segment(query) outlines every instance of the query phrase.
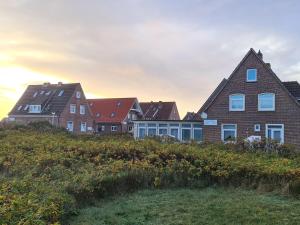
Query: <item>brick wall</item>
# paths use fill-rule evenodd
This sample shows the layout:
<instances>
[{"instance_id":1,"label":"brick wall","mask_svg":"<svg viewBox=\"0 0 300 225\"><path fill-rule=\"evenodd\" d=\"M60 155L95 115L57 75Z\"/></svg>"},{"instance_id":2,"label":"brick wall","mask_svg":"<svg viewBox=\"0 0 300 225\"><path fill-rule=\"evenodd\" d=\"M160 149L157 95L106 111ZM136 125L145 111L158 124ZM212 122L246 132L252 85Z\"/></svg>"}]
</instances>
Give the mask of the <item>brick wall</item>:
<instances>
[{"instance_id":1,"label":"brick wall","mask_svg":"<svg viewBox=\"0 0 300 225\"><path fill-rule=\"evenodd\" d=\"M237 134L238 138L244 138L253 135L257 135L265 137L265 124L269 123L284 124L284 135L285 143L295 144L300 146L300 108L266 67L257 57L254 53L250 53L242 64L234 73L222 91L217 97L211 106L205 111L208 115L208 119L214 119L218 120L218 126L204 126L204 139L207 141L221 141L221 123L228 123L237 124ZM262 112L258 111L258 94L265 92L275 93L275 112ZM229 112L229 95L236 93L245 94L245 111L241 112ZM257 68L257 82L249 83L246 82L246 71L250 68ZM261 132L254 132L254 124L260 124L261 128Z\"/></svg>"}]
</instances>

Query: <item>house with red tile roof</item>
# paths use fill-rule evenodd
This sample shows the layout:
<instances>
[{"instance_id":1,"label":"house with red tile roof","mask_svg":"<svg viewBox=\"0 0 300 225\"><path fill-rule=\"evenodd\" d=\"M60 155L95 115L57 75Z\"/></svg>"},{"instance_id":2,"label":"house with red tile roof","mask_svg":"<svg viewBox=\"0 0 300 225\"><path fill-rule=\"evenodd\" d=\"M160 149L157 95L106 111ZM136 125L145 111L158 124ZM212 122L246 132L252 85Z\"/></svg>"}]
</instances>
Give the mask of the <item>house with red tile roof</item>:
<instances>
[{"instance_id":1,"label":"house with red tile roof","mask_svg":"<svg viewBox=\"0 0 300 225\"><path fill-rule=\"evenodd\" d=\"M142 111L137 98L108 98L104 99L88 99L88 103L93 115L95 123L95 132L105 134L112 133L118 133L127 132L132 133L133 125L132 121L142 117Z\"/></svg>"},{"instance_id":2,"label":"house with red tile roof","mask_svg":"<svg viewBox=\"0 0 300 225\"><path fill-rule=\"evenodd\" d=\"M180 118L176 103L177 102L161 102L163 101L156 102L150 101L152 102L141 102L140 105L143 112L144 119L147 120L180 120Z\"/></svg>"}]
</instances>

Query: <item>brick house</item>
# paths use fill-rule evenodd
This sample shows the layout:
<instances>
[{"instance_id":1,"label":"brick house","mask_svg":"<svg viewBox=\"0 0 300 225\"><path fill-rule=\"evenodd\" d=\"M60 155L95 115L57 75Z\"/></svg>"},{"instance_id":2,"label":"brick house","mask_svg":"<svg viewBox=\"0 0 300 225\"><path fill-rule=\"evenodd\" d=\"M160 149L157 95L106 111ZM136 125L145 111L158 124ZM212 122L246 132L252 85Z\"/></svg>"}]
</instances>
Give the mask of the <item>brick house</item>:
<instances>
[{"instance_id":1,"label":"brick house","mask_svg":"<svg viewBox=\"0 0 300 225\"><path fill-rule=\"evenodd\" d=\"M133 133L133 125L132 121L142 117L142 111L139 104L137 98L109 98L107 99L88 99L89 105L92 111L95 123L95 132L104 134L113 133L122 133L126 132Z\"/></svg>"},{"instance_id":2,"label":"brick house","mask_svg":"<svg viewBox=\"0 0 300 225\"><path fill-rule=\"evenodd\" d=\"M143 114L145 120L180 120L180 118L176 103L177 102L164 102L160 101L158 102L154 102L150 101L152 102L141 102L140 104Z\"/></svg>"},{"instance_id":3,"label":"brick house","mask_svg":"<svg viewBox=\"0 0 300 225\"><path fill-rule=\"evenodd\" d=\"M271 69L271 64L263 62L263 56L261 52L256 53L252 48L249 51L232 73L229 78L222 81L197 113L204 119L203 133L205 141L215 142L218 141L227 141L231 139L241 138L262 139L260 138L274 139L282 143L288 143L300 146L300 86L298 82L282 82Z\"/></svg>"},{"instance_id":4,"label":"brick house","mask_svg":"<svg viewBox=\"0 0 300 225\"><path fill-rule=\"evenodd\" d=\"M81 86L80 83L75 83L65 84L61 83L55 84L45 83L41 85L29 85L21 97L8 115L8 121L25 124L30 122L43 121L49 121L52 125L67 128L70 132L80 133L93 132L93 117Z\"/></svg>"}]
</instances>

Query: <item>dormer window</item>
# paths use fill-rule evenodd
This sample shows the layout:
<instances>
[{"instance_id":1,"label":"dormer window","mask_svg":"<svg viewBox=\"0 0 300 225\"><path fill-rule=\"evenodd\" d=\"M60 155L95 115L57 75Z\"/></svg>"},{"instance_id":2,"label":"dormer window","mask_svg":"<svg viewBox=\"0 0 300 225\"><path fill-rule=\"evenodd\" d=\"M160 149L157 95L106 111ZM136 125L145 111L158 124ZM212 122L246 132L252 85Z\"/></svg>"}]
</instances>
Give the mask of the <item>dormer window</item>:
<instances>
[{"instance_id":1,"label":"dormer window","mask_svg":"<svg viewBox=\"0 0 300 225\"><path fill-rule=\"evenodd\" d=\"M51 91L48 91L48 93L47 91L45 95L49 96L51 93Z\"/></svg>"},{"instance_id":2,"label":"dormer window","mask_svg":"<svg viewBox=\"0 0 300 225\"><path fill-rule=\"evenodd\" d=\"M60 97L63 95L64 91L65 90L61 90L58 95Z\"/></svg>"},{"instance_id":3,"label":"dormer window","mask_svg":"<svg viewBox=\"0 0 300 225\"><path fill-rule=\"evenodd\" d=\"M233 94L229 96L229 111L245 111L245 95L243 94Z\"/></svg>"},{"instance_id":4,"label":"dormer window","mask_svg":"<svg viewBox=\"0 0 300 225\"><path fill-rule=\"evenodd\" d=\"M98 113L97 112L96 117L100 117L100 113Z\"/></svg>"},{"instance_id":5,"label":"dormer window","mask_svg":"<svg viewBox=\"0 0 300 225\"><path fill-rule=\"evenodd\" d=\"M37 96L38 92L36 92L33 94L33 98L35 98Z\"/></svg>"},{"instance_id":6,"label":"dormer window","mask_svg":"<svg viewBox=\"0 0 300 225\"><path fill-rule=\"evenodd\" d=\"M247 82L256 82L257 80L257 69L247 69Z\"/></svg>"},{"instance_id":7,"label":"dormer window","mask_svg":"<svg viewBox=\"0 0 300 225\"><path fill-rule=\"evenodd\" d=\"M28 111L27 110L29 106L30 105L26 105L24 109L24 111Z\"/></svg>"},{"instance_id":8,"label":"dormer window","mask_svg":"<svg viewBox=\"0 0 300 225\"><path fill-rule=\"evenodd\" d=\"M29 108L29 113L41 113L41 105L30 105Z\"/></svg>"},{"instance_id":9,"label":"dormer window","mask_svg":"<svg viewBox=\"0 0 300 225\"><path fill-rule=\"evenodd\" d=\"M76 93L76 98L79 99L81 98L81 93L82 92L78 91Z\"/></svg>"},{"instance_id":10,"label":"dormer window","mask_svg":"<svg viewBox=\"0 0 300 225\"><path fill-rule=\"evenodd\" d=\"M43 89L40 93L40 95L43 95L45 92Z\"/></svg>"},{"instance_id":11,"label":"dormer window","mask_svg":"<svg viewBox=\"0 0 300 225\"><path fill-rule=\"evenodd\" d=\"M115 112L112 112L111 115L111 117L115 117Z\"/></svg>"},{"instance_id":12,"label":"dormer window","mask_svg":"<svg viewBox=\"0 0 300 225\"><path fill-rule=\"evenodd\" d=\"M20 111L22 109L22 105L20 105L17 110Z\"/></svg>"},{"instance_id":13,"label":"dormer window","mask_svg":"<svg viewBox=\"0 0 300 225\"><path fill-rule=\"evenodd\" d=\"M117 107L120 107L121 106L121 102L118 102L117 105Z\"/></svg>"}]
</instances>

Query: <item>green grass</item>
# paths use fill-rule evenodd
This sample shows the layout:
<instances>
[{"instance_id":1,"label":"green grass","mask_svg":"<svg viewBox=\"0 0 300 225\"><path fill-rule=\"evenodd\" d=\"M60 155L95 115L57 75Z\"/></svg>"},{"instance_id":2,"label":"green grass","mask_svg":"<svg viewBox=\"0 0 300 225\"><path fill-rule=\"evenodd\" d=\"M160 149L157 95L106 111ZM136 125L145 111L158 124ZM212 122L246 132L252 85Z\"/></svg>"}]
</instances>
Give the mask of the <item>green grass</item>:
<instances>
[{"instance_id":1,"label":"green grass","mask_svg":"<svg viewBox=\"0 0 300 225\"><path fill-rule=\"evenodd\" d=\"M247 224L251 225L258 224L281 224L299 224L300 218L300 201L295 199L269 194L260 194L253 191L228 188L207 188L205 189L177 189L155 190L146 190L122 196L117 196L105 199L85 208L81 209L78 216L73 217L68 223L72 225L85 225L89 224L96 225L157 225L185 225L208 224Z\"/></svg>"}]
</instances>

